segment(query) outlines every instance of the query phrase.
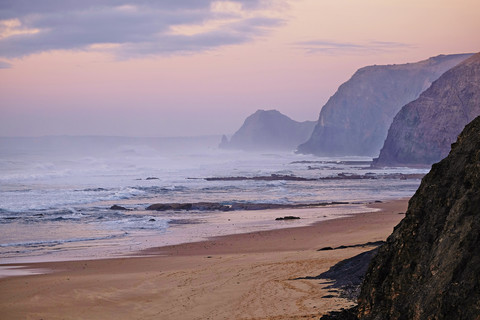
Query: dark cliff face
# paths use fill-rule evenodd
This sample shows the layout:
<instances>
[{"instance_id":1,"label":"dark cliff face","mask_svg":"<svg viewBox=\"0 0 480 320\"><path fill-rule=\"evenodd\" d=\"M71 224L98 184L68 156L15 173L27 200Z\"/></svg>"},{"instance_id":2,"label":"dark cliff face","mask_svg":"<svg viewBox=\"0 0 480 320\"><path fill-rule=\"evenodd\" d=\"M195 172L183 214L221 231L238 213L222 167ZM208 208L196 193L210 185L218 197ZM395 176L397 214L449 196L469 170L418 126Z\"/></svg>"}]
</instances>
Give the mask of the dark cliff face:
<instances>
[{"instance_id":1,"label":"dark cliff face","mask_svg":"<svg viewBox=\"0 0 480 320\"><path fill-rule=\"evenodd\" d=\"M431 164L438 161L446 156L450 150L450 146L467 123L480 114L480 53L478 53L446 72L437 80L416 100L403 107L395 117L389 131L383 147L378 158L374 161L374 165L379 166Z\"/></svg>"},{"instance_id":2,"label":"dark cliff face","mask_svg":"<svg viewBox=\"0 0 480 320\"><path fill-rule=\"evenodd\" d=\"M311 134L315 125L314 121L297 122L275 110L259 110L247 118L242 126L232 137L229 142L223 138L220 147L223 148L253 151L280 150L293 151L301 143L307 140Z\"/></svg>"},{"instance_id":3,"label":"dark cliff face","mask_svg":"<svg viewBox=\"0 0 480 320\"><path fill-rule=\"evenodd\" d=\"M480 319L480 117L476 117L462 132L447 158L434 165L429 174L425 176L416 194L411 198L406 216L395 229L385 245L381 247L377 256L372 260L363 283L359 300L359 318L367 320L402 319Z\"/></svg>"},{"instance_id":4,"label":"dark cliff face","mask_svg":"<svg viewBox=\"0 0 480 320\"><path fill-rule=\"evenodd\" d=\"M470 56L470 54L461 54L457 55L442 55L415 63L395 65L371 66L360 69L348 81L341 85L337 91L328 101L321 111L318 122L309 140L298 147L298 152L323 156L363 155L368 156L377 156L387 135L388 129L394 117L401 107L415 99L435 80L446 71Z\"/></svg>"}]
</instances>

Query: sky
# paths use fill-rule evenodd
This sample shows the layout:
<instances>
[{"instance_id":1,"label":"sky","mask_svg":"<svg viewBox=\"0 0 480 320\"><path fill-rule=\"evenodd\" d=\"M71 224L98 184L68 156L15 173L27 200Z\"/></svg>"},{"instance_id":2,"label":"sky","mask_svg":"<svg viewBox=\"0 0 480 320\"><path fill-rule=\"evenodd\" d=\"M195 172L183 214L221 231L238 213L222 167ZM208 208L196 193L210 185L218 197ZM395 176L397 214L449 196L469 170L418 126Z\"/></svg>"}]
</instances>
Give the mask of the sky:
<instances>
[{"instance_id":1,"label":"sky","mask_svg":"<svg viewBox=\"0 0 480 320\"><path fill-rule=\"evenodd\" d=\"M223 1L208 0L0 0L0 136L91 135L135 136L187 136L234 133L247 117L258 109L276 109L297 121L316 120L322 107L341 84L349 79L358 68L369 65L415 62L437 55L480 51L480 2L475 0L266 0Z\"/></svg>"}]
</instances>

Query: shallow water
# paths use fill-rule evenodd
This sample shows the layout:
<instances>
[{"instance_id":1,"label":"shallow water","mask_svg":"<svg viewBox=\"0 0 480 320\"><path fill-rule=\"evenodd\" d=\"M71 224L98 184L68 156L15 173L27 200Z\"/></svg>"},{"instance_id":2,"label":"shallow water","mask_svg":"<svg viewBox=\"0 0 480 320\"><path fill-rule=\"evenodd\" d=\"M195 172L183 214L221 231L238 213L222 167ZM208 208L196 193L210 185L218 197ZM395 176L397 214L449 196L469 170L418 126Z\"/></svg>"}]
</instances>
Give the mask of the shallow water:
<instances>
[{"instance_id":1,"label":"shallow water","mask_svg":"<svg viewBox=\"0 0 480 320\"><path fill-rule=\"evenodd\" d=\"M258 154L218 150L216 138L157 139L48 137L32 139L0 139L0 258L3 264L9 262L111 257L150 247L199 240L210 236L269 229L286 226L273 220L280 210L220 212L157 212L144 210L151 203L217 202L227 204L234 202L278 203L285 204L329 202L335 201L364 202L412 196L421 180L378 179L366 180L266 181L207 181L201 178L237 176L255 177L275 174L314 178L334 176L340 173L365 174L369 172L378 175L389 173L426 173L421 169L395 168L383 170L371 170L364 164L340 162L346 160L372 160L367 158L330 159L287 153L272 153ZM302 225L364 210L361 206L339 206L316 209L303 209L297 214L304 215L300 221L288 222L288 226ZM109 210L112 204L124 205L132 211Z\"/></svg>"}]
</instances>

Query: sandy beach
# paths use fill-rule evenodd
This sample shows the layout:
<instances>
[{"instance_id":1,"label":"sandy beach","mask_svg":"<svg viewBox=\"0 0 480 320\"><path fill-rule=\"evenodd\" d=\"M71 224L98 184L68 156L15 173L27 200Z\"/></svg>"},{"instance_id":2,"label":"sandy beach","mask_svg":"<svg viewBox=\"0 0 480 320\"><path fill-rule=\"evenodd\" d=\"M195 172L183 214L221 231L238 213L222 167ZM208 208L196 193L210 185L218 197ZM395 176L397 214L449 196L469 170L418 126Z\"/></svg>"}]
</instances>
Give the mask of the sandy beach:
<instances>
[{"instance_id":1,"label":"sandy beach","mask_svg":"<svg viewBox=\"0 0 480 320\"><path fill-rule=\"evenodd\" d=\"M325 221L304 227L281 229L218 237L205 241L145 250L134 257L113 259L25 264L20 266L32 270L49 270L46 274L0 278L0 312L2 319L305 319L319 316L328 311L351 305L349 301L338 297L322 298L327 295L336 295L326 288L327 284L321 280L292 280L299 277L315 276L327 270L336 263L370 249L369 247L316 251L321 248L360 244L386 239L396 225L404 216L408 200L403 199L380 203L374 203L369 206L383 210L353 215L349 217Z\"/></svg>"}]
</instances>

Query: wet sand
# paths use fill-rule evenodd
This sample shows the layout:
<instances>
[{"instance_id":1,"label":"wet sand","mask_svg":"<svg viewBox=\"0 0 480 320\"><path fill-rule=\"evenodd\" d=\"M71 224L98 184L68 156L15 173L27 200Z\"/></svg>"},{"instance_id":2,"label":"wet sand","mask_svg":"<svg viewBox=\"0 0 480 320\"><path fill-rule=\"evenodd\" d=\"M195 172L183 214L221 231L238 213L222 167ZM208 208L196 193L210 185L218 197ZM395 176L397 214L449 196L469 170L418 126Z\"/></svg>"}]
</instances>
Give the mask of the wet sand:
<instances>
[{"instance_id":1,"label":"wet sand","mask_svg":"<svg viewBox=\"0 0 480 320\"><path fill-rule=\"evenodd\" d=\"M351 305L349 301L339 298L321 298L333 294L322 280L290 280L294 278L319 275L337 262L372 248L352 248L323 251L316 251L321 248L360 244L386 239L396 225L403 217L407 207L407 200L403 199L370 205L383 211L358 214L348 217L325 221L310 226L217 237L207 241L150 249L140 252L138 257L83 261L53 262L21 265L31 270L42 269L51 270L46 274L12 277L0 279L0 313L3 319L304 319L323 314L328 311Z\"/></svg>"}]
</instances>

